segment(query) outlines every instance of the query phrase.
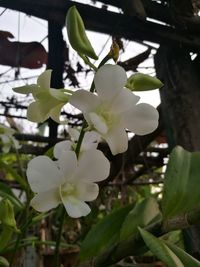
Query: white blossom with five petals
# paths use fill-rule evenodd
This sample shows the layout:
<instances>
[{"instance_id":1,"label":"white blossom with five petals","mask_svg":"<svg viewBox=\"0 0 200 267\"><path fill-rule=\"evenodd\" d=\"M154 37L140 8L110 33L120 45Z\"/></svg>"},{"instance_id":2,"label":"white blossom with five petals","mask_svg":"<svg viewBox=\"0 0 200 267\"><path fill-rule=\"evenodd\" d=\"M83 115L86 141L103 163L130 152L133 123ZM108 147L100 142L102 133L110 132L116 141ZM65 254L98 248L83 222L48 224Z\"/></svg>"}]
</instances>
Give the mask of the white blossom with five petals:
<instances>
[{"instance_id":1,"label":"white blossom with five petals","mask_svg":"<svg viewBox=\"0 0 200 267\"><path fill-rule=\"evenodd\" d=\"M130 90L123 88L125 86L127 79L126 73L123 68L117 65L109 65L109 64L101 67L95 75L94 82L97 95L84 90L78 90L70 97L69 102L74 106L83 112L85 118L89 126L94 130L101 135L103 139L107 142L113 155L127 151L128 145L128 137L125 129L127 129L138 135L144 135L150 133L156 129L158 125L158 120L159 116L157 110L152 106L145 103L137 104L140 98L140 97L133 94Z\"/></svg>"},{"instance_id":2,"label":"white blossom with five petals","mask_svg":"<svg viewBox=\"0 0 200 267\"><path fill-rule=\"evenodd\" d=\"M103 180L108 177L110 168L110 163L101 151L93 149L81 153L81 157L77 160L75 152L71 151L63 150L58 153L58 160L54 161L46 156L39 156L33 159L28 163L27 174L28 181L33 192L37 193L33 199L32 198L31 204L38 212L45 212L56 207L61 203L63 203L67 212L71 217L76 218L88 215L90 208L85 201L92 201L96 199L98 195L99 189L98 185L95 183Z\"/></svg>"},{"instance_id":3,"label":"white blossom with five petals","mask_svg":"<svg viewBox=\"0 0 200 267\"><path fill-rule=\"evenodd\" d=\"M33 122L43 122L50 117L55 121L59 123L66 123L64 122L59 120L61 110L64 105L68 102L69 95L65 94L67 93L65 92L69 90L61 89L55 89L50 87L52 70L46 70L39 76L37 80L37 84L28 85L20 87L13 88L13 91L19 93L23 94L27 94L31 93L34 97L35 101L30 104L27 110L27 119Z\"/></svg>"}]
</instances>

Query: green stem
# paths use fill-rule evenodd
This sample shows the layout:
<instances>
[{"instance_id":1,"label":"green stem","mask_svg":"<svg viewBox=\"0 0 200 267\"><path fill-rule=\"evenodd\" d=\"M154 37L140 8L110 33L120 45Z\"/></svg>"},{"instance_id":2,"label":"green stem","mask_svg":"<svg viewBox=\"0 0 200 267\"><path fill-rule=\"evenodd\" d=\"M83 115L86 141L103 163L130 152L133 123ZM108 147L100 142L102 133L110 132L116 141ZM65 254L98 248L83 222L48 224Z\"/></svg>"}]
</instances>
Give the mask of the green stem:
<instances>
[{"instance_id":1,"label":"green stem","mask_svg":"<svg viewBox=\"0 0 200 267\"><path fill-rule=\"evenodd\" d=\"M79 53L79 56L83 59L84 63L90 66L92 70L93 69L96 73L97 69L96 66L90 62L89 58Z\"/></svg>"},{"instance_id":2,"label":"green stem","mask_svg":"<svg viewBox=\"0 0 200 267\"><path fill-rule=\"evenodd\" d=\"M64 205L62 208L60 222L58 232L56 243L55 251L54 264L55 267L59 267L60 266L59 255L59 250L61 241L62 231L63 226L64 222L65 214L65 210Z\"/></svg>"},{"instance_id":3,"label":"green stem","mask_svg":"<svg viewBox=\"0 0 200 267\"><path fill-rule=\"evenodd\" d=\"M61 241L62 230L65 216L65 209L63 205L62 210L62 212L59 227L58 234L56 242L55 254L54 261L54 267L59 267L59 249ZM84 119L83 123L77 144L75 151L77 158L79 157L82 142L85 134L85 130L87 126L87 123L85 119ZM86 59L87 63L86 61L85 63L91 66L95 71L107 62L110 58L108 55L103 59L97 68L90 62L88 58L84 58L81 54L80 57L85 61ZM90 92L94 93L95 88L94 79L93 81L90 88Z\"/></svg>"},{"instance_id":4,"label":"green stem","mask_svg":"<svg viewBox=\"0 0 200 267\"><path fill-rule=\"evenodd\" d=\"M23 213L25 215L24 218L25 216L25 221L26 221L24 225L21 228L21 233L18 235L13 252L9 265L9 267L12 267L13 265L16 254L19 247L20 241L25 235L27 231L28 227L31 223L32 221L33 215L32 213L30 217L29 215L29 219L27 221L29 209L30 203L28 202L27 206Z\"/></svg>"}]
</instances>

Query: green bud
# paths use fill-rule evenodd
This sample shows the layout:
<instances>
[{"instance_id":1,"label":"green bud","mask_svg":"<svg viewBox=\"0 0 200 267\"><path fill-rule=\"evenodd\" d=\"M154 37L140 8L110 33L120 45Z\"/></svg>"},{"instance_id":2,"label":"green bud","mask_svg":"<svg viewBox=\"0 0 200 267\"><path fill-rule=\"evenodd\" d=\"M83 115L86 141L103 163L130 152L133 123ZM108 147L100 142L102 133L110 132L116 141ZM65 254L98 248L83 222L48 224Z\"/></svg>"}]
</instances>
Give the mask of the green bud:
<instances>
[{"instance_id":1,"label":"green bud","mask_svg":"<svg viewBox=\"0 0 200 267\"><path fill-rule=\"evenodd\" d=\"M109 55L116 63L119 57L119 50L120 50L119 46L116 41L113 41L113 42L110 49Z\"/></svg>"},{"instance_id":2,"label":"green bud","mask_svg":"<svg viewBox=\"0 0 200 267\"><path fill-rule=\"evenodd\" d=\"M130 76L127 81L126 87L133 91L145 91L157 89L163 86L163 84L160 80L155 77L150 76L146 74L138 73L137 73Z\"/></svg>"},{"instance_id":3,"label":"green bud","mask_svg":"<svg viewBox=\"0 0 200 267\"><path fill-rule=\"evenodd\" d=\"M89 57L94 59L98 59L98 58L87 36L85 31L85 27L82 19L78 11L75 6L73 6L68 10L66 18L66 25L69 41L74 50L81 54Z\"/></svg>"},{"instance_id":4,"label":"green bud","mask_svg":"<svg viewBox=\"0 0 200 267\"><path fill-rule=\"evenodd\" d=\"M19 230L17 228L15 219L14 214L13 206L11 202L7 199L3 199L0 203L0 220L2 224L9 227L13 229L14 231L19 232Z\"/></svg>"}]
</instances>

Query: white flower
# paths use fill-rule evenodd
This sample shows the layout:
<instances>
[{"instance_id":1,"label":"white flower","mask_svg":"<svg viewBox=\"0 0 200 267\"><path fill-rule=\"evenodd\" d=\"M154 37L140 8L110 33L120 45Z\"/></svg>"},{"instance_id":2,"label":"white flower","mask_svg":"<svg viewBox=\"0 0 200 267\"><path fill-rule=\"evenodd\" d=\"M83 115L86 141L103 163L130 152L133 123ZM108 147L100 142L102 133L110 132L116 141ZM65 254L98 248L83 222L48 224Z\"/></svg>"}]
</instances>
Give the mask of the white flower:
<instances>
[{"instance_id":1,"label":"white flower","mask_svg":"<svg viewBox=\"0 0 200 267\"><path fill-rule=\"evenodd\" d=\"M68 97L70 96L65 93L66 89L58 89L50 88L51 76L51 74L52 70L47 70L41 74L38 78L37 80L37 84L28 85L20 87L14 88L12 90L18 93L25 94L33 93L32 94L35 100L35 101L30 104L27 111L27 119L33 122L42 122L49 118L50 117L55 121L59 123L62 123L59 119L60 113L63 106L68 102Z\"/></svg>"},{"instance_id":2,"label":"white flower","mask_svg":"<svg viewBox=\"0 0 200 267\"><path fill-rule=\"evenodd\" d=\"M133 94L130 90L123 88L126 84L127 78L126 74L123 68L117 65L103 65L97 72L94 79L95 87L98 95L82 90L78 90L70 97L69 102L74 106L82 111L86 120L90 127L101 135L103 139L105 139L109 146L113 155L126 151L128 147L128 137L125 129L128 129L138 135L144 135L150 133L156 129L158 125L158 113L156 109L150 105L145 103L137 104L139 97Z\"/></svg>"},{"instance_id":3,"label":"white flower","mask_svg":"<svg viewBox=\"0 0 200 267\"><path fill-rule=\"evenodd\" d=\"M20 146L18 140L16 140L13 136L13 135L15 132L16 131L0 123L0 138L2 141L3 145L2 150L4 153L8 153L13 145L16 148L14 149L18 149L22 146Z\"/></svg>"},{"instance_id":4,"label":"white flower","mask_svg":"<svg viewBox=\"0 0 200 267\"><path fill-rule=\"evenodd\" d=\"M72 150L70 151L75 151L76 147L76 142L78 141L80 133L79 131L73 128L69 128L69 130L68 131L71 137L72 141L67 140L57 143L54 147L54 154L55 158L59 158L59 156L62 152L63 150L67 151ZM92 132L86 132L85 134L81 145L80 154L85 151L92 149L96 149L98 145L99 137L99 136L96 132L90 131Z\"/></svg>"},{"instance_id":5,"label":"white flower","mask_svg":"<svg viewBox=\"0 0 200 267\"><path fill-rule=\"evenodd\" d=\"M92 201L97 198L99 190L98 185L94 182L97 182L106 179L109 174L110 166L109 162L100 150L91 150L83 152L78 161L75 152L63 150L59 155L58 161L53 161L46 156L39 156L31 160L28 165L27 174L28 181L32 190L38 194L32 199L31 204L37 211L44 212L56 207L58 204L63 203L67 212L71 217L76 218L87 215L90 211L90 207L84 201Z\"/></svg>"}]
</instances>

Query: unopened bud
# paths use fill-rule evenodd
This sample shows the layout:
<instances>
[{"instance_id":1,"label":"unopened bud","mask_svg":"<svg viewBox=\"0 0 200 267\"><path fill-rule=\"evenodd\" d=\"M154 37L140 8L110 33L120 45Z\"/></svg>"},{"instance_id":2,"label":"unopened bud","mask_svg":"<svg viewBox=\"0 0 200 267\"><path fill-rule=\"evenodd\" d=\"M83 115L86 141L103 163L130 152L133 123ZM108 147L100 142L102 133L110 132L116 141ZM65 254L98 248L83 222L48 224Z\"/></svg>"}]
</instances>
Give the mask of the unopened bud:
<instances>
[{"instance_id":1,"label":"unopened bud","mask_svg":"<svg viewBox=\"0 0 200 267\"><path fill-rule=\"evenodd\" d=\"M87 36L85 31L85 27L82 19L78 11L75 6L73 6L68 10L66 18L66 25L69 41L74 50L83 55L94 59L98 59L98 58Z\"/></svg>"}]
</instances>

